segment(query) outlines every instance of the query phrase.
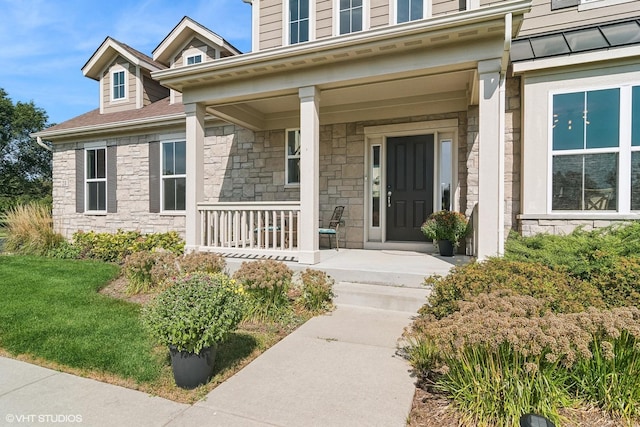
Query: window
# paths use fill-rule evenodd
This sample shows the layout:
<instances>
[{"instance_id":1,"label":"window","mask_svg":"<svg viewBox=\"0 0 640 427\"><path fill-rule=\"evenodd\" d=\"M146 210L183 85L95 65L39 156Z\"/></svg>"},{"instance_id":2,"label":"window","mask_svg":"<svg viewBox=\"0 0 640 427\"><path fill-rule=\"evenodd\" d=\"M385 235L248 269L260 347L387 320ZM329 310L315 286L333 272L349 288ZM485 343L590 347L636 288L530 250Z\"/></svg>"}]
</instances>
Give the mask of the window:
<instances>
[{"instance_id":1,"label":"window","mask_svg":"<svg viewBox=\"0 0 640 427\"><path fill-rule=\"evenodd\" d=\"M363 0L339 0L339 34L346 34L363 30Z\"/></svg>"},{"instance_id":2,"label":"window","mask_svg":"<svg viewBox=\"0 0 640 427\"><path fill-rule=\"evenodd\" d=\"M106 211L106 188L107 184L106 169L106 148L85 149L86 161L85 183L86 199L86 203L85 210L97 212Z\"/></svg>"},{"instance_id":3,"label":"window","mask_svg":"<svg viewBox=\"0 0 640 427\"><path fill-rule=\"evenodd\" d=\"M553 95L552 138L552 210L588 211L592 210L617 211L640 210L640 86L632 87L623 87ZM622 114L627 114L627 120L622 119Z\"/></svg>"},{"instance_id":4,"label":"window","mask_svg":"<svg viewBox=\"0 0 640 427\"><path fill-rule=\"evenodd\" d=\"M399 23L407 22L424 18L423 12L424 0L397 0L396 18L396 22Z\"/></svg>"},{"instance_id":5,"label":"window","mask_svg":"<svg viewBox=\"0 0 640 427\"><path fill-rule=\"evenodd\" d=\"M309 41L309 0L289 0L289 43L294 44Z\"/></svg>"},{"instance_id":6,"label":"window","mask_svg":"<svg viewBox=\"0 0 640 427\"><path fill-rule=\"evenodd\" d=\"M286 185L298 185L300 182L300 129L295 130L287 130L286 153Z\"/></svg>"},{"instance_id":7,"label":"window","mask_svg":"<svg viewBox=\"0 0 640 427\"><path fill-rule=\"evenodd\" d=\"M162 200L162 211L185 211L186 179L186 145L185 141L176 141L174 142L162 142L162 171L161 182L162 188L161 192Z\"/></svg>"},{"instance_id":8,"label":"window","mask_svg":"<svg viewBox=\"0 0 640 427\"><path fill-rule=\"evenodd\" d=\"M186 61L187 65L191 65L201 63L202 61L202 54L199 54L195 55L187 56Z\"/></svg>"},{"instance_id":9,"label":"window","mask_svg":"<svg viewBox=\"0 0 640 427\"><path fill-rule=\"evenodd\" d=\"M126 98L126 85L125 72L126 71L122 70L112 72L112 100L120 100Z\"/></svg>"}]
</instances>

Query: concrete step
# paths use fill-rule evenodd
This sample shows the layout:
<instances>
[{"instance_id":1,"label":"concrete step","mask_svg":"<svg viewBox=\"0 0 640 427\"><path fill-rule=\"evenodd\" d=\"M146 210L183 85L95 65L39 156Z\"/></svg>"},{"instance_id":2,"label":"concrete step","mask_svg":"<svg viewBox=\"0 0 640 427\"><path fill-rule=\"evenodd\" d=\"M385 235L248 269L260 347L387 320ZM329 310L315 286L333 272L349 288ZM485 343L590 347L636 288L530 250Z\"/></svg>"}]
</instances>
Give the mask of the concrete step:
<instances>
[{"instance_id":1,"label":"concrete step","mask_svg":"<svg viewBox=\"0 0 640 427\"><path fill-rule=\"evenodd\" d=\"M334 286L334 292L336 295L333 302L337 305L343 305L356 306L411 313L415 313L427 302L427 298L430 294L430 290L423 288L406 287L383 285L359 283L347 282L337 282Z\"/></svg>"}]
</instances>

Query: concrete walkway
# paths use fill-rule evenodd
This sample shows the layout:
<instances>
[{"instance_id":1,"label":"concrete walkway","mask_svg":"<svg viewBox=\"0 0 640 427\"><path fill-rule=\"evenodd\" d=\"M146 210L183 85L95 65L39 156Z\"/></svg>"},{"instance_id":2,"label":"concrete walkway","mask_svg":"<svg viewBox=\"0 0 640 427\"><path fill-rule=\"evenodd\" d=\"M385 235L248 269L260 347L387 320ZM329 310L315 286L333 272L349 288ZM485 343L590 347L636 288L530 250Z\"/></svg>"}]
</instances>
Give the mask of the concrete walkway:
<instances>
[{"instance_id":1,"label":"concrete walkway","mask_svg":"<svg viewBox=\"0 0 640 427\"><path fill-rule=\"evenodd\" d=\"M32 426L63 425L110 426L117 425L150 426L404 426L410 409L414 388L407 361L395 356L396 340L410 320L411 313L344 305L331 314L312 319L213 391L203 400L191 406L177 403L140 392L62 373L7 358L0 358L0 426L28 425Z\"/></svg>"}]
</instances>

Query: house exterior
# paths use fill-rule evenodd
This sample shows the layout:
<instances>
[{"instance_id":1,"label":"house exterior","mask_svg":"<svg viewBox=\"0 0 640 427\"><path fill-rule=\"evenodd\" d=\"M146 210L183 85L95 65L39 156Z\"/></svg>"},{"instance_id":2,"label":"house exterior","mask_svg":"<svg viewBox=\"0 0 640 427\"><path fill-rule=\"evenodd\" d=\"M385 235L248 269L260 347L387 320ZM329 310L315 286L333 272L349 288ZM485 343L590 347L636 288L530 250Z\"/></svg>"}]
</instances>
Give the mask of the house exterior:
<instances>
[{"instance_id":1,"label":"house exterior","mask_svg":"<svg viewBox=\"0 0 640 427\"><path fill-rule=\"evenodd\" d=\"M243 55L223 39L189 18L184 18L149 56L108 37L84 66L82 73L100 83L100 108L36 134L54 145L54 224L67 237L77 230L139 229L144 232L177 230L185 236L188 249L231 253L288 255L307 265L319 262L319 224L327 221L335 206L346 206L340 246L375 249L410 248L426 244L418 229L428 214L439 209L459 210L474 219L474 238L470 250L480 258L501 254L508 231L565 233L579 225L596 227L640 217L640 0L442 0L248 0L252 8L253 51Z\"/></svg>"}]
</instances>

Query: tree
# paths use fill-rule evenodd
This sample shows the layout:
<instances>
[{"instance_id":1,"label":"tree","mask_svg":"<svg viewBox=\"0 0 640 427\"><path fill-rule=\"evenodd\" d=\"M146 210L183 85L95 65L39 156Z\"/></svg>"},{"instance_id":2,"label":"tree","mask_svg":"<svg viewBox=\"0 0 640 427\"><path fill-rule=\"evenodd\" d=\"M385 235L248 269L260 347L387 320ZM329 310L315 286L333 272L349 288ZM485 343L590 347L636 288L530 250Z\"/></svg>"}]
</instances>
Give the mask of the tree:
<instances>
[{"instance_id":1,"label":"tree","mask_svg":"<svg viewBox=\"0 0 640 427\"><path fill-rule=\"evenodd\" d=\"M48 116L44 109L38 107L31 101L27 103L21 102L13 103L4 89L0 88L0 213L15 204L34 200L51 200L52 162L52 153L36 143L36 139L29 134L42 130L47 126Z\"/></svg>"}]
</instances>

